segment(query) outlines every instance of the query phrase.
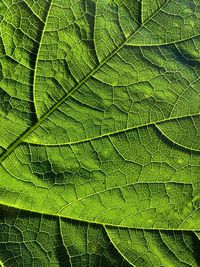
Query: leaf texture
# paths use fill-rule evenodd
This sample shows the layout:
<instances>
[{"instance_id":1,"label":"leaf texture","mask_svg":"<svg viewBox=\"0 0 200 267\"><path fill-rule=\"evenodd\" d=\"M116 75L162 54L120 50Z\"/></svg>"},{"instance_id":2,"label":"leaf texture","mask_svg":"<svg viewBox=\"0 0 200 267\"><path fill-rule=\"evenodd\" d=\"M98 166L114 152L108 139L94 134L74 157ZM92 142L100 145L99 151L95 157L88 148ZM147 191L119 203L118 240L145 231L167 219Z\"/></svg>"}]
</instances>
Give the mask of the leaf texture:
<instances>
[{"instance_id":1,"label":"leaf texture","mask_svg":"<svg viewBox=\"0 0 200 267\"><path fill-rule=\"evenodd\" d=\"M0 163L0 199L1 209L0 266L137 266L199 266L200 196L200 142L200 126L199 122L200 106L199 80L200 74L199 62L200 46L200 2L195 0L159 0L155 1L103 0L38 0L3 0L0 4Z\"/></svg>"}]
</instances>

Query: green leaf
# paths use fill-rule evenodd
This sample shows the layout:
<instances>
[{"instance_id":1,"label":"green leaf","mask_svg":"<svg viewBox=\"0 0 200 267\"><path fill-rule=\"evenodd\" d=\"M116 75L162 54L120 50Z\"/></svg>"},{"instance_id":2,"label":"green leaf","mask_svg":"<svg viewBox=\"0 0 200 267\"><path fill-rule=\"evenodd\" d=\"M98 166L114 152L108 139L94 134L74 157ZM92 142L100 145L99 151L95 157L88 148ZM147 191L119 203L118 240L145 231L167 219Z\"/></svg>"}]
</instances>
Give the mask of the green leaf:
<instances>
[{"instance_id":1,"label":"green leaf","mask_svg":"<svg viewBox=\"0 0 200 267\"><path fill-rule=\"evenodd\" d=\"M69 220L60 220L56 217L16 210L15 209L2 207L3 213L0 222L0 235L1 239L0 246L0 256L6 267L7 266L81 266L115 266L126 267L130 266L112 245L103 227Z\"/></svg>"},{"instance_id":2,"label":"green leaf","mask_svg":"<svg viewBox=\"0 0 200 267\"><path fill-rule=\"evenodd\" d=\"M0 265L5 266L148 266L199 266L200 260L197 251L199 247L200 215L200 178L200 125L199 121L200 107L199 79L200 75L200 5L199 1L181 0L140 1L118 0L44 0L3 0L0 4L0 159L0 202L1 206Z\"/></svg>"},{"instance_id":3,"label":"green leaf","mask_svg":"<svg viewBox=\"0 0 200 267\"><path fill-rule=\"evenodd\" d=\"M198 267L200 258L199 255L200 242L198 238L192 233L186 231L182 232L178 231L153 231L129 229L119 229L118 232L114 229L108 226L107 231L109 236L113 243L115 243L117 248L125 258L131 262L136 266L145 266L149 267L160 266L194 266Z\"/></svg>"}]
</instances>

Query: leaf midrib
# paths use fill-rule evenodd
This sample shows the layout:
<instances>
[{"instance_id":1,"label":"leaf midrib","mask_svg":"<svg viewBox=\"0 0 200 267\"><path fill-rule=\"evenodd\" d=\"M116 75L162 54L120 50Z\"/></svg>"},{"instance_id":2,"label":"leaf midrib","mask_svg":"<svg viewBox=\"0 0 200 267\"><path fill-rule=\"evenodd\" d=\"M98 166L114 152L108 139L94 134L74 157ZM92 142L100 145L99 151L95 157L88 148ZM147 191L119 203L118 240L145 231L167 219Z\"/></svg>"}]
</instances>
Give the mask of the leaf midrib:
<instances>
[{"instance_id":1,"label":"leaf midrib","mask_svg":"<svg viewBox=\"0 0 200 267\"><path fill-rule=\"evenodd\" d=\"M27 137L37 129L43 122L45 120L63 103L91 77L107 62L116 54L126 45L128 41L136 35L148 22L151 19L171 0L168 0L147 20L132 34L128 37L127 37L125 41L120 45L109 55L92 71L83 79L69 92L63 97L54 105L37 121L35 125L34 125L28 129L17 139L9 146L8 147L6 151L1 154L0 159L0 163L2 163L16 148L19 144L23 143L26 138ZM49 9L47 15L47 19L52 6L53 0L52 0L50 4ZM42 43L42 39L41 37L40 44ZM45 28L47 21L47 20L44 26L44 28ZM37 58L40 57L38 53ZM44 32L43 30L42 35L42 37Z\"/></svg>"}]
</instances>

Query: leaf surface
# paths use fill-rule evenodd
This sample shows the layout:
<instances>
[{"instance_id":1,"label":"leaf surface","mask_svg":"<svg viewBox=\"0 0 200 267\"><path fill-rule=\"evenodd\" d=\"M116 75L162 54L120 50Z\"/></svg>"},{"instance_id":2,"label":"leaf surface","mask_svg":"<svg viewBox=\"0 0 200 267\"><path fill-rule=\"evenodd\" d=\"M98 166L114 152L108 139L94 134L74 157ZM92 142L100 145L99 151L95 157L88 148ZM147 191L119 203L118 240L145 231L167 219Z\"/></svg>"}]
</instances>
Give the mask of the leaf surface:
<instances>
[{"instance_id":1,"label":"leaf surface","mask_svg":"<svg viewBox=\"0 0 200 267\"><path fill-rule=\"evenodd\" d=\"M2 234L0 241L0 264L7 266L36 266L43 264L50 266L199 266L200 262L196 248L199 247L200 215L199 211L200 197L199 185L200 161L199 125L200 103L199 85L200 17L200 3L196 1L163 0L157 1L82 0L76 1L51 0L41 1L26 0L20 1L3 0L0 4L1 35L0 40L0 176L0 202L3 214L1 222Z\"/></svg>"}]
</instances>

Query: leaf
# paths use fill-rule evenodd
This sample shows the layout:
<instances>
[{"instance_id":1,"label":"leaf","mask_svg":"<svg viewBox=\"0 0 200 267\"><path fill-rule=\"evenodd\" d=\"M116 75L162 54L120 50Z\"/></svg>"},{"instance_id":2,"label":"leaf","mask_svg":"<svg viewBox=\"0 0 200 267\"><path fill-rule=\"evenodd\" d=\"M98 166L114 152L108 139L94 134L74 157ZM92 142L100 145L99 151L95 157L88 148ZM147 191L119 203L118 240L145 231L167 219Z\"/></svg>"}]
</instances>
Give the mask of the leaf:
<instances>
[{"instance_id":1,"label":"leaf","mask_svg":"<svg viewBox=\"0 0 200 267\"><path fill-rule=\"evenodd\" d=\"M113 243L115 243L117 248L121 251L126 259L130 261L137 266L199 266L199 252L198 254L200 244L198 238L195 236L196 235L186 231L182 232L178 231L154 231L131 229L121 229L117 232L113 228L108 227L107 231L109 236Z\"/></svg>"},{"instance_id":2,"label":"leaf","mask_svg":"<svg viewBox=\"0 0 200 267\"><path fill-rule=\"evenodd\" d=\"M180 0L141 1L115 0L84 0L74 1L52 0L38 1L28 0L18 1L3 0L0 4L1 35L0 44L0 164L0 196L1 212L0 265L5 266L39 265L56 266L199 266L200 260L198 255L200 226L199 213L200 194L199 190L200 156L199 132L200 96L199 92L200 8L198 1Z\"/></svg>"},{"instance_id":3,"label":"leaf","mask_svg":"<svg viewBox=\"0 0 200 267\"><path fill-rule=\"evenodd\" d=\"M52 216L47 216L40 214L36 214L4 207L4 212L1 218L1 247L0 254L5 263L6 266L43 266L81 266L111 266L129 266L115 248L113 248L107 236L103 227L96 225L92 225L69 220L63 220L59 222L59 219Z\"/></svg>"}]
</instances>

